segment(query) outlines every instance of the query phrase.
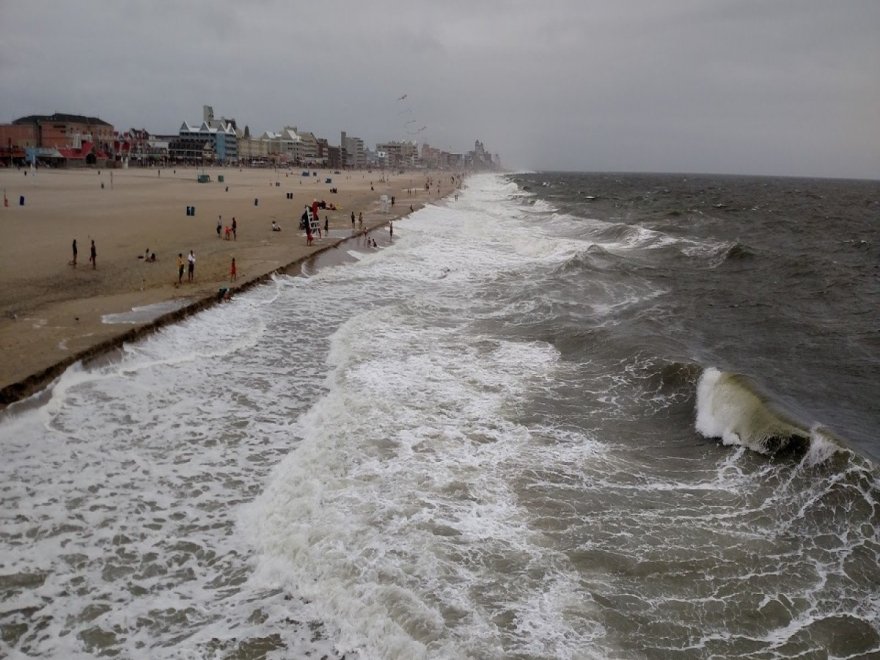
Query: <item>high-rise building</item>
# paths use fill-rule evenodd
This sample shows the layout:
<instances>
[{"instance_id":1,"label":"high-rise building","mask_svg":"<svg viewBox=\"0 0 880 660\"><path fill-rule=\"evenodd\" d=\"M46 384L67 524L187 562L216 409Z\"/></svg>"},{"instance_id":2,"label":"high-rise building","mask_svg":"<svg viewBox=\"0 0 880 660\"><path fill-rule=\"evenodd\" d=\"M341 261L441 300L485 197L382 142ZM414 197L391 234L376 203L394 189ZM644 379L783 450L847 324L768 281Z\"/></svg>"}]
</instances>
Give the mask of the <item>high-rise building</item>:
<instances>
[{"instance_id":1,"label":"high-rise building","mask_svg":"<svg viewBox=\"0 0 880 660\"><path fill-rule=\"evenodd\" d=\"M342 153L341 157L344 166L350 168L366 167L366 155L363 140L360 138L347 136L346 132L342 130L340 146Z\"/></svg>"}]
</instances>

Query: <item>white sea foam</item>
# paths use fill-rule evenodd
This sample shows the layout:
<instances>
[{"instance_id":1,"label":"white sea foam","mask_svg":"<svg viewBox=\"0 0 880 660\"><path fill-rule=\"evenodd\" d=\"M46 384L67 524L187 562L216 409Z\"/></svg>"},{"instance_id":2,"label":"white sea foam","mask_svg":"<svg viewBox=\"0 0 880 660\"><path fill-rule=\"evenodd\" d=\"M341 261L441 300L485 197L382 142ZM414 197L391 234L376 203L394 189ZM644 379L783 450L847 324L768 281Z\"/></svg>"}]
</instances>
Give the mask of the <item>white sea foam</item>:
<instances>
[{"instance_id":1,"label":"white sea foam","mask_svg":"<svg viewBox=\"0 0 880 660\"><path fill-rule=\"evenodd\" d=\"M533 584L509 585L486 573L486 562L519 566L539 556L549 559L520 511L510 487L512 478L536 449L531 431L506 420L503 411L515 403L530 382L547 377L556 365L556 352L542 345L507 344L463 335L460 328L428 328L410 323L392 307L351 318L334 336L329 360L334 367L327 395L302 418L304 441L279 467L268 489L255 504L253 536L260 540L270 561L289 560L288 576L294 586L316 602L327 619L339 622L344 648L362 649L366 657L457 657L463 654L498 655L512 643L529 653L536 640L509 641L491 620L492 601L503 600L527 630L539 621L553 621L554 634L583 637L587 632L566 625L564 612L575 597L567 586L554 598L552 583L571 585L563 557ZM486 589L495 594L486 601L474 594ZM550 644L553 635L541 635L542 644ZM427 343L433 347L429 355L419 349Z\"/></svg>"},{"instance_id":2,"label":"white sea foam","mask_svg":"<svg viewBox=\"0 0 880 660\"><path fill-rule=\"evenodd\" d=\"M102 323L107 324L132 324L145 323L154 320L163 314L175 311L185 306L190 301L182 300L175 300L177 301L163 302L147 305L133 307L129 312L125 312L112 314L106 314L102 316Z\"/></svg>"},{"instance_id":3,"label":"white sea foam","mask_svg":"<svg viewBox=\"0 0 880 660\"><path fill-rule=\"evenodd\" d=\"M820 425L816 424L810 430L810 439L809 448L804 459L806 464L812 466L820 465L837 453L842 452L850 453L839 444L839 441L830 430Z\"/></svg>"},{"instance_id":4,"label":"white sea foam","mask_svg":"<svg viewBox=\"0 0 880 660\"><path fill-rule=\"evenodd\" d=\"M520 398L549 379L559 367L557 351L545 344L504 341L470 333L461 290L509 269L523 269L528 259L557 259L558 246L545 249L513 236L505 246L497 245L500 217L468 222L468 210L437 208L408 225L407 240L392 247L393 259L364 259L359 267L326 274L327 280L374 282L386 303L351 317L331 336L327 392L297 423L303 441L278 467L267 489L243 518L249 536L259 540L267 565L287 564L281 572L293 589L306 595L340 631L340 648L357 650L365 657L425 657L498 656L510 652L549 653L559 639L581 640L570 648L588 649L601 634L601 626L583 626L593 605L578 594L565 556L550 554L511 489L521 471L558 461L573 471L597 447L584 437L560 437L550 460L546 443L553 430L524 427L509 420ZM543 567L531 578L509 585L502 566L520 573L531 565ZM502 605L512 618L510 626L500 626L493 620ZM450 229L448 235L420 229L441 222ZM556 648L557 657L571 657L571 650ZM505 235L528 229L504 227Z\"/></svg>"},{"instance_id":5,"label":"white sea foam","mask_svg":"<svg viewBox=\"0 0 880 660\"><path fill-rule=\"evenodd\" d=\"M252 546L235 532L237 502L251 499L267 470L290 447L291 406L279 396L284 383L272 383L284 370L251 358L265 353L266 318L259 316L260 293L206 312L126 348L123 357L89 368L75 364L52 385L41 406L14 411L2 420L5 456L1 477L9 515L4 516L4 574L38 587L6 592L7 623L26 626L15 648L37 657L81 657L113 651L128 657L204 657L232 652L242 644L269 644L274 635L294 654L332 652L332 641L313 640L308 627L285 624L285 619L312 620L308 607L249 573L247 559ZM14 653L5 640L2 655Z\"/></svg>"}]
</instances>

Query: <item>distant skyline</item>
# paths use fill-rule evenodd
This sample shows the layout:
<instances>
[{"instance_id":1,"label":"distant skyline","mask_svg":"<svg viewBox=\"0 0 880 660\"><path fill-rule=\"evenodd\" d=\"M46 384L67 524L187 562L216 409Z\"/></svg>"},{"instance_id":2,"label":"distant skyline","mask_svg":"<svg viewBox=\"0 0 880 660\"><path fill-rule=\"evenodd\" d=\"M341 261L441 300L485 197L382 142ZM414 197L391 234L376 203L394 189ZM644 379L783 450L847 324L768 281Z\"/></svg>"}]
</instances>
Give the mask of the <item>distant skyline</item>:
<instances>
[{"instance_id":1,"label":"distant skyline","mask_svg":"<svg viewBox=\"0 0 880 660\"><path fill-rule=\"evenodd\" d=\"M175 133L183 121L199 122L204 104L257 134L291 124L337 143L342 129L371 145L390 140L414 140L453 152L470 150L477 138L509 168L600 171L695 172L869 178L880 178L880 1L770 0L633 0L624 3L578 0L492 2L484 0L289 3L281 0L98 1L0 0L0 123L31 114L72 113L99 116L119 130L142 127L156 133Z\"/></svg>"}]
</instances>

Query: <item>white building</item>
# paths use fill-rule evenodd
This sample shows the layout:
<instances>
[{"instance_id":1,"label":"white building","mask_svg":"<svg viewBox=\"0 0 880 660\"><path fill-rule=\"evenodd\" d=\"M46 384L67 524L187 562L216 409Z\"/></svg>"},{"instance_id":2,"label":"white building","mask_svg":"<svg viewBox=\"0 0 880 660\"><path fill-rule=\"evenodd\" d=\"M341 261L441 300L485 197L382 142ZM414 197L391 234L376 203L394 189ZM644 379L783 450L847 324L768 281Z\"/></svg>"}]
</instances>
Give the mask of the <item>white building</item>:
<instances>
[{"instance_id":1,"label":"white building","mask_svg":"<svg viewBox=\"0 0 880 660\"><path fill-rule=\"evenodd\" d=\"M199 125L192 125L184 121L178 132L178 138L172 148L176 157L186 160L203 160L206 154L211 154L215 160L221 163L238 162L238 140L233 124L223 124L219 127L213 127L204 121Z\"/></svg>"}]
</instances>

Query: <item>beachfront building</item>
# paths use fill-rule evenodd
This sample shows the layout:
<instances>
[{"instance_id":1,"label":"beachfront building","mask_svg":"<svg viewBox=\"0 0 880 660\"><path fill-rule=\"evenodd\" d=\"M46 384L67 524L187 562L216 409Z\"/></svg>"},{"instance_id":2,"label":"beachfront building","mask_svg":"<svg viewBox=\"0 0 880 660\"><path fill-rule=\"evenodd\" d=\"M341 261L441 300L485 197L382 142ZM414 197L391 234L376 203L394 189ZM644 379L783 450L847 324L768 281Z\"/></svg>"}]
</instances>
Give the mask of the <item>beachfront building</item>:
<instances>
[{"instance_id":1,"label":"beachfront building","mask_svg":"<svg viewBox=\"0 0 880 660\"><path fill-rule=\"evenodd\" d=\"M215 162L221 164L237 163L238 159L238 137L236 133L236 123L234 119L214 118L213 107L205 105L203 109L203 119L200 125L192 125L187 122L183 122L176 137L169 146L170 156L175 160L190 163L198 163Z\"/></svg>"},{"instance_id":2,"label":"beachfront building","mask_svg":"<svg viewBox=\"0 0 880 660\"><path fill-rule=\"evenodd\" d=\"M328 143L326 147L325 160L326 165L334 170L343 167L342 154L340 146L330 145Z\"/></svg>"},{"instance_id":3,"label":"beachfront building","mask_svg":"<svg viewBox=\"0 0 880 660\"><path fill-rule=\"evenodd\" d=\"M442 150L432 147L428 143L423 143L420 150L420 160L426 167L434 169L440 169L439 165L442 157Z\"/></svg>"},{"instance_id":4,"label":"beachfront building","mask_svg":"<svg viewBox=\"0 0 880 660\"><path fill-rule=\"evenodd\" d=\"M472 169L482 170L483 169L494 169L494 162L491 154L485 148L483 144L480 140L475 140L474 150L467 153L466 162L466 166Z\"/></svg>"},{"instance_id":5,"label":"beachfront building","mask_svg":"<svg viewBox=\"0 0 880 660\"><path fill-rule=\"evenodd\" d=\"M238 158L237 136L234 129L231 125L227 125L223 128L212 128L205 122L197 126L184 122L181 126L177 136L170 146L170 154L174 160L192 163L216 162L222 164L237 162Z\"/></svg>"},{"instance_id":6,"label":"beachfront building","mask_svg":"<svg viewBox=\"0 0 880 660\"><path fill-rule=\"evenodd\" d=\"M474 150L463 153L454 153L435 148L427 144L423 144L421 148L421 161L424 166L431 169L458 170L464 169L475 170L494 170L501 169L500 158L497 154L493 155L486 150L482 142L476 140Z\"/></svg>"},{"instance_id":7,"label":"beachfront building","mask_svg":"<svg viewBox=\"0 0 880 660\"><path fill-rule=\"evenodd\" d=\"M311 165L323 165L324 161L321 157L320 153L321 149L317 138L313 133L304 131L298 131L301 141L300 164Z\"/></svg>"},{"instance_id":8,"label":"beachfront building","mask_svg":"<svg viewBox=\"0 0 880 660\"><path fill-rule=\"evenodd\" d=\"M136 129L132 128L125 132L117 133L113 151L114 151L115 159L125 165L129 163L133 165L144 166L149 166L166 163L169 157L169 140L159 138L150 134L146 129Z\"/></svg>"},{"instance_id":9,"label":"beachfront building","mask_svg":"<svg viewBox=\"0 0 880 660\"><path fill-rule=\"evenodd\" d=\"M257 166L268 164L270 162L269 141L262 136L255 137L251 136L248 125L241 131L237 131L238 145L238 157L240 163Z\"/></svg>"},{"instance_id":10,"label":"beachfront building","mask_svg":"<svg viewBox=\"0 0 880 660\"><path fill-rule=\"evenodd\" d=\"M194 163L200 163L213 161L222 164L234 163L238 161L238 148L237 137L234 128L231 124L227 124L222 128L211 127L205 122L197 126L184 122L180 127L177 138L170 146L171 156L179 161Z\"/></svg>"},{"instance_id":11,"label":"beachfront building","mask_svg":"<svg viewBox=\"0 0 880 660\"><path fill-rule=\"evenodd\" d=\"M408 167L415 167L419 165L419 153L417 144L414 142L403 142L393 141L375 145L379 161L382 166L391 168Z\"/></svg>"},{"instance_id":12,"label":"beachfront building","mask_svg":"<svg viewBox=\"0 0 880 660\"><path fill-rule=\"evenodd\" d=\"M430 169L438 169L445 170L454 169L456 160L450 152L437 148L429 146L426 142L421 148L420 159L423 165Z\"/></svg>"},{"instance_id":13,"label":"beachfront building","mask_svg":"<svg viewBox=\"0 0 880 660\"><path fill-rule=\"evenodd\" d=\"M268 131L263 133L261 138L268 141L268 149L269 157L275 164L290 165L301 163L302 147L302 139L298 134L295 127L288 127L279 132L274 132Z\"/></svg>"},{"instance_id":14,"label":"beachfront building","mask_svg":"<svg viewBox=\"0 0 880 660\"><path fill-rule=\"evenodd\" d=\"M331 146L326 138L316 138L316 141L319 161L326 166L336 169L340 167L339 154L339 147Z\"/></svg>"},{"instance_id":15,"label":"beachfront building","mask_svg":"<svg viewBox=\"0 0 880 660\"><path fill-rule=\"evenodd\" d=\"M63 113L55 113L51 115L31 115L14 120L11 124L0 125L0 158L6 162L32 163L43 162L58 165L97 164L105 162L112 152L115 135L113 126L99 118Z\"/></svg>"},{"instance_id":16,"label":"beachfront building","mask_svg":"<svg viewBox=\"0 0 880 660\"><path fill-rule=\"evenodd\" d=\"M0 125L0 157L3 163L11 167L15 164L25 163L26 149L37 146L37 139L32 125L19 125L13 123Z\"/></svg>"},{"instance_id":17,"label":"beachfront building","mask_svg":"<svg viewBox=\"0 0 880 660\"><path fill-rule=\"evenodd\" d=\"M342 130L340 144L342 165L347 168L361 168L366 166L367 162L363 139L351 136L347 136L346 132Z\"/></svg>"}]
</instances>

